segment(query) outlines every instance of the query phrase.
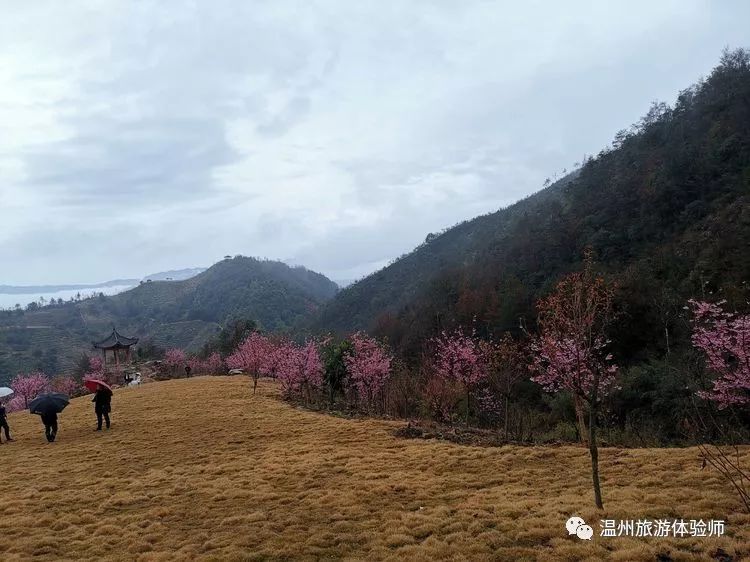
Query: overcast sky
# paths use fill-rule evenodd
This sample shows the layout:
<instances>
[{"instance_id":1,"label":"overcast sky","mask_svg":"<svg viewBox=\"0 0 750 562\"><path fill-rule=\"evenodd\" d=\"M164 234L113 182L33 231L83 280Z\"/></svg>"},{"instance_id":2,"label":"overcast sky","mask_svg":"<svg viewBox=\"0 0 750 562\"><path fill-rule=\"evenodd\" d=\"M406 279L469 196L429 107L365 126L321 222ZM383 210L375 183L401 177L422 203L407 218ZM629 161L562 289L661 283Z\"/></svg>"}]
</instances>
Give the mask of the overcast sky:
<instances>
[{"instance_id":1,"label":"overcast sky","mask_svg":"<svg viewBox=\"0 0 750 562\"><path fill-rule=\"evenodd\" d=\"M545 179L609 144L616 131L639 119L654 99L673 102L678 92L712 70L724 46L750 46L750 1L498 2L476 1L296 1L95 2L19 1L4 2L0 22L0 284L87 282L142 275L166 269L209 265L227 254L254 255L303 264L336 279L359 277L418 245L429 233L506 205L541 188Z\"/></svg>"}]
</instances>

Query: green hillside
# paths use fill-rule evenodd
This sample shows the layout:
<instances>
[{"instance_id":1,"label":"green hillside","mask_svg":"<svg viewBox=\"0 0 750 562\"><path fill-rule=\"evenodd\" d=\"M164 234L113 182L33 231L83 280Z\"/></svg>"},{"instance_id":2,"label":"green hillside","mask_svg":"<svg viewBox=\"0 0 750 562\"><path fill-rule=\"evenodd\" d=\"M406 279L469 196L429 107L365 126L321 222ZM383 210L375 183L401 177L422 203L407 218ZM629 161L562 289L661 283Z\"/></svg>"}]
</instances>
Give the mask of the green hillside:
<instances>
[{"instance_id":1,"label":"green hillside","mask_svg":"<svg viewBox=\"0 0 750 562\"><path fill-rule=\"evenodd\" d=\"M114 324L124 334L140 337L142 343L152 343L160 347L178 347L195 351L226 323L234 319L251 318L266 330L284 331L318 309L320 305L334 296L339 288L322 275L300 267L290 267L283 263L238 256L218 263L196 276L183 281L160 281L146 282L128 291L109 297L105 296L22 311L3 311L0 315L0 384L20 370L42 369L50 375L71 369L82 352L91 351L91 342L106 335Z\"/></svg>"},{"instance_id":2,"label":"green hillside","mask_svg":"<svg viewBox=\"0 0 750 562\"><path fill-rule=\"evenodd\" d=\"M520 317L533 324L535 300L563 274L579 266L585 247L593 248L599 267L619 283L619 356L630 362L664 352L665 330L685 335L686 325L678 313L689 296L720 295L741 302L743 282L750 280L750 57L745 50L726 52L710 77L680 92L674 107L655 103L639 123L617 134L613 144L585 163L579 170L546 189L503 210L465 222L438 235L432 235L418 248L388 267L341 291L321 312L311 329L347 332L357 329L373 330L409 356L417 357L423 338L454 324L474 324L481 333L518 329Z\"/></svg>"}]
</instances>

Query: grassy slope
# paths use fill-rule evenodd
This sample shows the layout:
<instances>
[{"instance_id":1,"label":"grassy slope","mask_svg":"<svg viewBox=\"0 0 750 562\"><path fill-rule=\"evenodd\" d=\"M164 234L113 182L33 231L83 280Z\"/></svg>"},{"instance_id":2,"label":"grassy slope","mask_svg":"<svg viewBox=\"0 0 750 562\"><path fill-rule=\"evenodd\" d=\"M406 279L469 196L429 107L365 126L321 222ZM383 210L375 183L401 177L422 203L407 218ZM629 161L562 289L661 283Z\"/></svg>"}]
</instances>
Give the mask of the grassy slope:
<instances>
[{"instance_id":1,"label":"grassy slope","mask_svg":"<svg viewBox=\"0 0 750 562\"><path fill-rule=\"evenodd\" d=\"M12 414L9 421L19 441L0 447L0 559L5 560L172 560L176 559L237 560L296 558L417 559L506 559L579 560L583 559L654 560L657 553L669 552L675 560L702 560L719 547L746 557L750 551L750 517L737 513L737 502L714 473L701 469L697 449L602 450L602 468L607 518L728 518L727 537L719 539L606 539L596 536L591 544L567 537L563 522L574 512L597 527L600 516L592 507L587 452L579 447L534 447L473 448L438 442L399 440L390 435L395 422L341 419L295 409L277 400L275 385L265 382L255 398L249 393L247 379L242 377L175 380L115 391L112 431L93 433L93 410L87 398L75 399L60 418L59 442L47 446L38 417L24 413Z\"/></svg>"}]
</instances>

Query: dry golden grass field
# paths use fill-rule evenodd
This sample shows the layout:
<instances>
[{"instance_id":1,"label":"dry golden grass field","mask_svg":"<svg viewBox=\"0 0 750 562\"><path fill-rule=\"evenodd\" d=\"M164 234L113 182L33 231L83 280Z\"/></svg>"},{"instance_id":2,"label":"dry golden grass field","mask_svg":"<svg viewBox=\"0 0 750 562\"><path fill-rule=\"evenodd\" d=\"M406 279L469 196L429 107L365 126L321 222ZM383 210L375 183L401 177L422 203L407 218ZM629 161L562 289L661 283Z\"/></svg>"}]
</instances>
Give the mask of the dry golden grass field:
<instances>
[{"instance_id":1,"label":"dry golden grass field","mask_svg":"<svg viewBox=\"0 0 750 562\"><path fill-rule=\"evenodd\" d=\"M605 514L593 510L587 450L579 447L522 447L478 448L433 441L397 439L391 433L400 423L372 420L347 420L297 409L278 400L273 382L264 382L254 397L245 377L204 377L147 384L114 392L112 430L96 433L92 405L86 397L74 400L61 416L58 442L47 445L39 418L23 412L8 416L17 441L0 447L0 560L241 560L312 559L423 560L713 560L719 548L737 560L750 556L750 517L741 513L736 499L714 472L702 470L697 449L601 450ZM727 536L716 538L600 538L599 518L619 519L655 518L726 519ZM563 523L574 513L591 523L596 532L593 542L567 536Z\"/></svg>"}]
</instances>

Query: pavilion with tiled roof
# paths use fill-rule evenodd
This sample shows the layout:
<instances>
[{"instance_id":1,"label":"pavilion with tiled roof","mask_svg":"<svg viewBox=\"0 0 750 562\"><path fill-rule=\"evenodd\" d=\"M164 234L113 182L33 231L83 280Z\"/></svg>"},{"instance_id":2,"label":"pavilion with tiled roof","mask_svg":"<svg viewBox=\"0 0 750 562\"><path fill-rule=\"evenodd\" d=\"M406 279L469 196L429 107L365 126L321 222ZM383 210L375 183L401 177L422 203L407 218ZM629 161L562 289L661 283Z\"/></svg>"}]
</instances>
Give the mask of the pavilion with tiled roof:
<instances>
[{"instance_id":1,"label":"pavilion with tiled roof","mask_svg":"<svg viewBox=\"0 0 750 562\"><path fill-rule=\"evenodd\" d=\"M138 338L133 338L121 335L113 326L112 333L102 340L94 342L92 342L95 349L102 349L103 359L105 369L107 362L107 352L111 351L113 355L115 364L119 370L120 362L120 353L124 350L124 358L125 362L130 362L130 348L138 342Z\"/></svg>"}]
</instances>

